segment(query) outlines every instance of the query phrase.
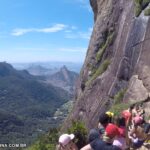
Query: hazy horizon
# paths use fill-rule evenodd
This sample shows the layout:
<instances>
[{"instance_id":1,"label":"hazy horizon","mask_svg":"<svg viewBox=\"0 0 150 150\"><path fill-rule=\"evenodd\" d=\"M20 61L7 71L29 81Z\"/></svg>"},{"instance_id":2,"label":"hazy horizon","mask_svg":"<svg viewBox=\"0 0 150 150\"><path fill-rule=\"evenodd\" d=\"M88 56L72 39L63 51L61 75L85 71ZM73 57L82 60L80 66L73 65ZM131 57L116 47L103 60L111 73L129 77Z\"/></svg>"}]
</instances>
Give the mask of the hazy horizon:
<instances>
[{"instance_id":1,"label":"hazy horizon","mask_svg":"<svg viewBox=\"0 0 150 150\"><path fill-rule=\"evenodd\" d=\"M53 1L45 0L44 2L41 0L37 1L35 0L29 1L31 0L10 0L0 1L0 11L1 15L0 26L0 38L1 42L0 49L0 61L4 61L12 63L46 61L54 61L77 62L83 62L85 58L87 49L93 26L93 14L88 0L79 0L69 1L71 0Z\"/></svg>"}]
</instances>

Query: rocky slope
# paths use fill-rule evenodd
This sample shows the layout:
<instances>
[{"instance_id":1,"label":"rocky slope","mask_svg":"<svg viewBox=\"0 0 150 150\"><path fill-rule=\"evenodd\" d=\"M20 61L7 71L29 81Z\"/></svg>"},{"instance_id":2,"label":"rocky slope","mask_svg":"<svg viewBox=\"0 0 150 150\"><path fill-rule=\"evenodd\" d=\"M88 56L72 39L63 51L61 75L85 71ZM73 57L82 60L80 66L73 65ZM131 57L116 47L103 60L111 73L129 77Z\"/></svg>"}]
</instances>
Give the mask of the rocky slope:
<instances>
[{"instance_id":1,"label":"rocky slope","mask_svg":"<svg viewBox=\"0 0 150 150\"><path fill-rule=\"evenodd\" d=\"M149 16L144 16L144 11L148 9L149 0L145 5L145 1L139 3L135 0L90 0L91 5L94 13L94 18L95 22L84 65L80 74L80 79L78 83L75 99L76 102L73 110L70 116L72 120L73 119L78 119L83 120L86 124L89 129L97 124L98 117L100 113L109 109L113 104L115 95L119 93L120 91L125 90L124 98L123 100L124 102L128 101L133 102L143 101L148 99L150 90L150 21ZM147 109L150 104L148 102L146 105Z\"/></svg>"}]
</instances>

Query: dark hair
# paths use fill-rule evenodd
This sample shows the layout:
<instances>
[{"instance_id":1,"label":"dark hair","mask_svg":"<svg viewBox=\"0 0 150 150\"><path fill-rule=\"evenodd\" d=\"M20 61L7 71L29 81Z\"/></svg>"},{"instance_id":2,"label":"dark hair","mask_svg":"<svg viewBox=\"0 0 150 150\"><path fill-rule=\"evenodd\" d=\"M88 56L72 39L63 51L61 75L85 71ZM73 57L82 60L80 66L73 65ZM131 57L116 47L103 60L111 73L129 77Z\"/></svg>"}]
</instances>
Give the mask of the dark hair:
<instances>
[{"instance_id":1,"label":"dark hair","mask_svg":"<svg viewBox=\"0 0 150 150\"><path fill-rule=\"evenodd\" d=\"M99 118L99 123L102 123L100 124L105 125L111 122L111 118L105 113L104 113L100 115Z\"/></svg>"},{"instance_id":2,"label":"dark hair","mask_svg":"<svg viewBox=\"0 0 150 150\"><path fill-rule=\"evenodd\" d=\"M134 104L129 107L129 111L132 111L133 108L134 110L135 104Z\"/></svg>"},{"instance_id":3,"label":"dark hair","mask_svg":"<svg viewBox=\"0 0 150 150\"><path fill-rule=\"evenodd\" d=\"M118 127L122 127L120 126L125 127L126 126L125 119L126 118L120 117L117 119L117 123Z\"/></svg>"}]
</instances>

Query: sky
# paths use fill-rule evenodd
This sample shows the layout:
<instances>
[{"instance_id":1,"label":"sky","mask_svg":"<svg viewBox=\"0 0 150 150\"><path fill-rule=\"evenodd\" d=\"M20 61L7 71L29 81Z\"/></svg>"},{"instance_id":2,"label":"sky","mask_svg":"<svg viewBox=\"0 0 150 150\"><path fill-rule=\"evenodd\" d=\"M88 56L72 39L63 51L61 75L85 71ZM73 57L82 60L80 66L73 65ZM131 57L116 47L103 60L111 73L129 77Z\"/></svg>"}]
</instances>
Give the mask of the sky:
<instances>
[{"instance_id":1,"label":"sky","mask_svg":"<svg viewBox=\"0 0 150 150\"><path fill-rule=\"evenodd\" d=\"M93 13L89 4L89 0L0 0L0 61L6 61L11 63L18 62L39 62L54 61L77 62L83 62L85 57L90 37L92 32L93 22Z\"/></svg>"}]
</instances>

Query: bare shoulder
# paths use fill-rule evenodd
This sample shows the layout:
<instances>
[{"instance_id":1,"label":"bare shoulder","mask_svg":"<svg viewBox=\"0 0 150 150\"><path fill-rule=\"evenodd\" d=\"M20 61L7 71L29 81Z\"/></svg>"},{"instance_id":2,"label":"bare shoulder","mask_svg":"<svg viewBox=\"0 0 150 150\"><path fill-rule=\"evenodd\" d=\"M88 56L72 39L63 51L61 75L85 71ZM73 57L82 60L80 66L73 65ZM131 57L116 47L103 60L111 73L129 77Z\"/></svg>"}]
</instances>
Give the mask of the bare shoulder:
<instances>
[{"instance_id":1,"label":"bare shoulder","mask_svg":"<svg viewBox=\"0 0 150 150\"><path fill-rule=\"evenodd\" d=\"M80 149L81 150L92 150L92 148L90 144L87 145Z\"/></svg>"}]
</instances>

